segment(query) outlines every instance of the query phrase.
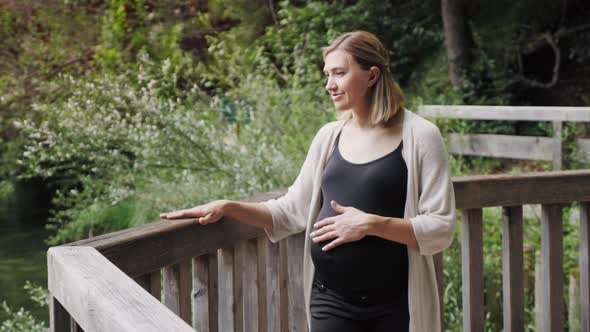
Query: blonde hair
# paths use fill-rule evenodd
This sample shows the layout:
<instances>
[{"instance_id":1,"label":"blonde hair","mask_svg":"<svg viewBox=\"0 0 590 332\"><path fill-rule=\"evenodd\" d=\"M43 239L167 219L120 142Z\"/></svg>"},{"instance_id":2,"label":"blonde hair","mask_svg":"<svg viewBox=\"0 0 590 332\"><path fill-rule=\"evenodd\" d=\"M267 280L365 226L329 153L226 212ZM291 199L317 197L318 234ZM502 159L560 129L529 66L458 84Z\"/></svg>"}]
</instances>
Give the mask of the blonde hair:
<instances>
[{"instance_id":1,"label":"blonde hair","mask_svg":"<svg viewBox=\"0 0 590 332\"><path fill-rule=\"evenodd\" d=\"M381 42L374 34L364 31L355 31L342 34L334 39L329 46L323 48L323 59L331 52L338 49L349 53L362 69L368 70L373 66L379 67L381 73L377 82L371 89L372 92L369 95L371 107L370 111L372 124L377 125L382 124L387 125L402 108L405 102L405 97L400 87L394 80L389 68L389 57L387 51ZM347 120L352 117L351 111L345 111L339 118Z\"/></svg>"}]
</instances>

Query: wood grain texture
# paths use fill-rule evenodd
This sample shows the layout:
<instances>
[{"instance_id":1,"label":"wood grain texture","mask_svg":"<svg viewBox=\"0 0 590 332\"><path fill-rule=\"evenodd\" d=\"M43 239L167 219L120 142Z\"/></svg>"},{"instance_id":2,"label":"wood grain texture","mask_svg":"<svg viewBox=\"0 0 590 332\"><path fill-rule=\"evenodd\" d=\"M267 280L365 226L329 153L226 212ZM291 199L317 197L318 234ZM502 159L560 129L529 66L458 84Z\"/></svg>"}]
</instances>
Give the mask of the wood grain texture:
<instances>
[{"instance_id":1,"label":"wood grain texture","mask_svg":"<svg viewBox=\"0 0 590 332\"><path fill-rule=\"evenodd\" d=\"M208 253L209 261L209 322L210 332L218 332L219 330L218 320L219 298L219 284L217 251L215 253L209 254Z\"/></svg>"},{"instance_id":2,"label":"wood grain texture","mask_svg":"<svg viewBox=\"0 0 590 332\"><path fill-rule=\"evenodd\" d=\"M537 172L514 175L499 174L493 175L453 177L453 182L457 208L462 209L502 206L515 206L529 204L552 203L567 203L577 201L590 201L590 170L569 170L565 171Z\"/></svg>"},{"instance_id":3,"label":"wood grain texture","mask_svg":"<svg viewBox=\"0 0 590 332\"><path fill-rule=\"evenodd\" d=\"M294 332L307 332L307 325L303 286L303 263L304 233L298 233L287 238L288 255L287 260L288 264L287 268L288 274L287 281L288 303L288 313L289 331Z\"/></svg>"},{"instance_id":4,"label":"wood grain texture","mask_svg":"<svg viewBox=\"0 0 590 332\"><path fill-rule=\"evenodd\" d=\"M580 268L580 306L581 312L580 316L582 332L590 332L590 202L581 202L580 207L580 248L579 246L580 254L579 262Z\"/></svg>"},{"instance_id":5,"label":"wood grain texture","mask_svg":"<svg viewBox=\"0 0 590 332\"><path fill-rule=\"evenodd\" d=\"M246 225L230 218L224 218L218 222L204 226L195 224L193 219L161 220L116 232L102 235L68 244L68 246L89 246L95 248L128 275L135 277L160 268L166 266L175 264L183 260L213 252L219 248L233 246L237 241L252 239L266 235L263 230L252 226ZM242 201L263 201L284 195L285 190L258 195Z\"/></svg>"},{"instance_id":6,"label":"wood grain texture","mask_svg":"<svg viewBox=\"0 0 590 332\"><path fill-rule=\"evenodd\" d=\"M209 297L211 292L209 290L209 255L203 255L193 259L193 282L192 297L193 304L192 319L193 323L192 325L196 331L203 332L210 332L209 305Z\"/></svg>"},{"instance_id":7,"label":"wood grain texture","mask_svg":"<svg viewBox=\"0 0 590 332\"><path fill-rule=\"evenodd\" d=\"M483 272L483 226L482 209L468 209L462 211L462 223L461 246L462 268L463 302L463 331L468 332L483 332L484 327Z\"/></svg>"},{"instance_id":8,"label":"wood grain texture","mask_svg":"<svg viewBox=\"0 0 590 332\"><path fill-rule=\"evenodd\" d=\"M192 303L191 299L192 289L192 259L185 259L179 263L179 315L183 320L189 324L192 324Z\"/></svg>"},{"instance_id":9,"label":"wood grain texture","mask_svg":"<svg viewBox=\"0 0 590 332\"><path fill-rule=\"evenodd\" d=\"M522 206L514 207L503 207L502 245L502 265L503 299L503 310L504 332L520 332L524 331L524 283L523 226L523 219Z\"/></svg>"},{"instance_id":10,"label":"wood grain texture","mask_svg":"<svg viewBox=\"0 0 590 332\"><path fill-rule=\"evenodd\" d=\"M552 141L553 139L552 150L552 154L553 170L556 171L561 170L562 160L562 121L553 121L552 124L553 130L553 134Z\"/></svg>"},{"instance_id":11,"label":"wood grain texture","mask_svg":"<svg viewBox=\"0 0 590 332\"><path fill-rule=\"evenodd\" d=\"M248 240L239 242L235 245L234 258L234 286L236 309L236 331L240 332L255 331L259 331L258 312L258 281L257 274L258 270L257 265L257 249L256 242Z\"/></svg>"},{"instance_id":12,"label":"wood grain texture","mask_svg":"<svg viewBox=\"0 0 590 332\"><path fill-rule=\"evenodd\" d=\"M534 121L555 121L578 122L590 122L590 107L561 107L551 106L547 107L537 106L499 106L483 105L479 106L471 105L424 105L418 108L418 113L423 116L437 118L471 119L476 120L511 120Z\"/></svg>"},{"instance_id":13,"label":"wood grain texture","mask_svg":"<svg viewBox=\"0 0 590 332\"><path fill-rule=\"evenodd\" d=\"M218 270L218 292L219 296L218 301L218 327L220 332L231 332L235 331L235 309L234 286L233 251L230 249L219 249L217 254Z\"/></svg>"},{"instance_id":14,"label":"wood grain texture","mask_svg":"<svg viewBox=\"0 0 590 332\"><path fill-rule=\"evenodd\" d=\"M542 297L541 303L542 315L542 319L541 331L551 332L564 330L564 288L563 284L564 280L563 261L563 233L562 210L560 205L552 204L542 204L541 229L541 267L542 273L541 277Z\"/></svg>"},{"instance_id":15,"label":"wood grain texture","mask_svg":"<svg viewBox=\"0 0 590 332\"><path fill-rule=\"evenodd\" d=\"M554 139L546 137L518 136L512 135L480 134L468 134L448 133L448 152L455 154L502 158L544 160L549 161L554 159Z\"/></svg>"},{"instance_id":16,"label":"wood grain texture","mask_svg":"<svg viewBox=\"0 0 590 332\"><path fill-rule=\"evenodd\" d=\"M179 278L179 266L175 264L170 266L164 267L163 272L163 301L164 305L177 315L180 316L180 306L179 295L180 291Z\"/></svg>"},{"instance_id":17,"label":"wood grain texture","mask_svg":"<svg viewBox=\"0 0 590 332\"><path fill-rule=\"evenodd\" d=\"M576 141L576 158L581 161L583 162L590 163L590 139L586 139L578 138Z\"/></svg>"},{"instance_id":18,"label":"wood grain texture","mask_svg":"<svg viewBox=\"0 0 590 332\"><path fill-rule=\"evenodd\" d=\"M95 249L90 247L55 247L48 250L48 283L50 292L67 308L78 324L87 332L100 331L135 331L139 332L168 330L192 332L192 328L173 313L110 262Z\"/></svg>"},{"instance_id":19,"label":"wood grain texture","mask_svg":"<svg viewBox=\"0 0 590 332\"><path fill-rule=\"evenodd\" d=\"M281 321L280 306L280 252L278 243L273 244L267 237L262 237L257 240L258 246L258 263L259 285L259 313L260 331L265 332L280 332Z\"/></svg>"}]
</instances>

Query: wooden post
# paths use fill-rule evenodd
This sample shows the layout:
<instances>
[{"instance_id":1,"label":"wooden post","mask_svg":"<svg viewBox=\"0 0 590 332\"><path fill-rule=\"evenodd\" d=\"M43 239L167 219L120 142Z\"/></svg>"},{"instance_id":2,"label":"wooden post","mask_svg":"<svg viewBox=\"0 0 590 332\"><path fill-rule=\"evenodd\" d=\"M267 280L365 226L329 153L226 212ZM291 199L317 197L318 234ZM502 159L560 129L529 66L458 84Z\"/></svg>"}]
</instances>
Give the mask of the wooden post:
<instances>
[{"instance_id":1,"label":"wooden post","mask_svg":"<svg viewBox=\"0 0 590 332\"><path fill-rule=\"evenodd\" d=\"M542 295L542 314L543 318L542 331L550 332L555 331L562 331L564 327L563 281L563 234L562 211L561 206L556 204L542 204L541 232L541 266L542 272L541 279L543 292Z\"/></svg>"},{"instance_id":2,"label":"wooden post","mask_svg":"<svg viewBox=\"0 0 590 332\"><path fill-rule=\"evenodd\" d=\"M201 332L210 332L209 321L209 297L211 292L209 290L209 262L208 255L203 255L194 259L193 260L193 288L192 293L193 309L192 316L193 323L192 325L195 330Z\"/></svg>"},{"instance_id":3,"label":"wooden post","mask_svg":"<svg viewBox=\"0 0 590 332\"><path fill-rule=\"evenodd\" d=\"M163 279L164 279L163 300L164 305L177 315L180 316L180 311L179 294L180 290L179 281L179 265L172 265L164 268Z\"/></svg>"},{"instance_id":4,"label":"wooden post","mask_svg":"<svg viewBox=\"0 0 590 332\"><path fill-rule=\"evenodd\" d=\"M590 217L590 202L581 202L580 205L580 260L579 264L580 266L580 303L581 313L580 318L581 322L582 332L590 332Z\"/></svg>"},{"instance_id":5,"label":"wooden post","mask_svg":"<svg viewBox=\"0 0 590 332\"><path fill-rule=\"evenodd\" d=\"M524 292L523 271L524 267L523 252L523 235L522 206L517 206L513 207L503 207L502 253L503 302L504 331L509 332L524 331Z\"/></svg>"},{"instance_id":6,"label":"wooden post","mask_svg":"<svg viewBox=\"0 0 590 332\"><path fill-rule=\"evenodd\" d=\"M70 331L70 316L66 309L61 305L57 299L49 294L49 299L50 321L50 325L49 332L63 332Z\"/></svg>"},{"instance_id":7,"label":"wooden post","mask_svg":"<svg viewBox=\"0 0 590 332\"><path fill-rule=\"evenodd\" d=\"M466 332L483 332L484 327L483 286L483 221L481 208L475 209L465 209L462 213L462 228L461 243L463 295L463 330Z\"/></svg>"},{"instance_id":8,"label":"wooden post","mask_svg":"<svg viewBox=\"0 0 590 332\"><path fill-rule=\"evenodd\" d=\"M217 257L218 263L218 291L219 295L218 300L218 326L220 332L231 332L235 331L234 313L235 311L234 284L233 257L233 253L231 249L219 249Z\"/></svg>"},{"instance_id":9,"label":"wooden post","mask_svg":"<svg viewBox=\"0 0 590 332\"><path fill-rule=\"evenodd\" d=\"M553 171L561 170L562 162L562 121L553 121Z\"/></svg>"}]
</instances>

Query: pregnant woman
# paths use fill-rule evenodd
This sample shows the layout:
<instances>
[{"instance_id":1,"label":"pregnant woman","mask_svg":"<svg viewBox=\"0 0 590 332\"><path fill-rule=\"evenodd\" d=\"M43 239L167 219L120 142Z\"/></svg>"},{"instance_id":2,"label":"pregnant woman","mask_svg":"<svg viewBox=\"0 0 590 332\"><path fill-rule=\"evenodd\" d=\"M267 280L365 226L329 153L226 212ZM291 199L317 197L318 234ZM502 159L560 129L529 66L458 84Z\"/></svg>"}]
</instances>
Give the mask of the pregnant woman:
<instances>
[{"instance_id":1,"label":"pregnant woman","mask_svg":"<svg viewBox=\"0 0 590 332\"><path fill-rule=\"evenodd\" d=\"M299 175L283 197L259 203L222 200L161 215L164 219L195 218L201 224L213 223L224 216L230 216L242 222L264 228L271 241L275 242L289 235L305 231L307 235L304 248L303 277L308 323L311 332L394 331L430 332L441 330L438 295L434 265L432 256L449 246L454 236L455 218L455 203L446 150L439 130L434 124L403 107L403 93L390 72L388 53L381 42L370 32L358 31L339 35L324 51L324 70L327 80L325 88L331 97L340 119L323 126L313 140Z\"/></svg>"}]
</instances>

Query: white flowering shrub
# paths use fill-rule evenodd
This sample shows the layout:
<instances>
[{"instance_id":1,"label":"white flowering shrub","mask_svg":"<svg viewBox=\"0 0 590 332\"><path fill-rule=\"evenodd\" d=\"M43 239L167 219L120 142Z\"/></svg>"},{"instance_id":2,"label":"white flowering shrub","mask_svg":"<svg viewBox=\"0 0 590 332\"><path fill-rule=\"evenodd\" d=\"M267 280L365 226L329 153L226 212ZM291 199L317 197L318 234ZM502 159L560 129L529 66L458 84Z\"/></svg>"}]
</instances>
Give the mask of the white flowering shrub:
<instances>
[{"instance_id":1,"label":"white flowering shrub","mask_svg":"<svg viewBox=\"0 0 590 332\"><path fill-rule=\"evenodd\" d=\"M40 120L27 120L17 123L26 139L24 151L18 162L22 168L21 177L42 177L58 186L55 201L56 206L49 226L56 231L49 243L56 244L144 223L157 218L157 213L191 206L218 198L240 198L290 184L300 167L312 137L321 124L333 116L319 96L319 88L294 90L279 88L276 82L267 80L255 73L223 96L208 97L191 82L197 75L189 61L155 63L144 54L135 70L130 70L120 75L104 74L91 79L80 79L65 75L59 84L72 90L65 97L53 103L34 105ZM228 108L236 113L230 120L227 116Z\"/></svg>"}]
</instances>

